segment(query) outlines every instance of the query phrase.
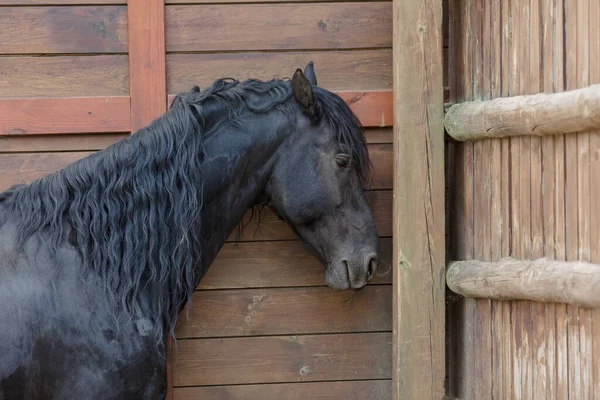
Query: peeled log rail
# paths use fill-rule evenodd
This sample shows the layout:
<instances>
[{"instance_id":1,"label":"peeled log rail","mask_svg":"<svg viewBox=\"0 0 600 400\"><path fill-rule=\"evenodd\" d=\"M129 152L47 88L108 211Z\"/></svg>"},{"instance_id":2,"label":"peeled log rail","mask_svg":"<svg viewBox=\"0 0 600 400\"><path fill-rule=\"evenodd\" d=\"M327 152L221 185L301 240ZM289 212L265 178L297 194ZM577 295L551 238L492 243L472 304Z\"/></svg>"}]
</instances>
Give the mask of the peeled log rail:
<instances>
[{"instance_id":1,"label":"peeled log rail","mask_svg":"<svg viewBox=\"0 0 600 400\"><path fill-rule=\"evenodd\" d=\"M447 111L445 117L445 127L449 135L457 141L470 141L491 138L500 138L525 135L538 136L579 132L600 129L600 85L593 85L585 88L559 93L516 96L484 101L465 102L453 105Z\"/></svg>"},{"instance_id":2,"label":"peeled log rail","mask_svg":"<svg viewBox=\"0 0 600 400\"><path fill-rule=\"evenodd\" d=\"M496 262L486 262L477 260L453 262L448 265L446 277L448 287L454 292L466 297L502 300L529 300L543 302L553 302L566 303L587 308L600 308L600 265L581 261L569 262L559 261L542 258L535 260L519 260L508 257Z\"/></svg>"}]
</instances>

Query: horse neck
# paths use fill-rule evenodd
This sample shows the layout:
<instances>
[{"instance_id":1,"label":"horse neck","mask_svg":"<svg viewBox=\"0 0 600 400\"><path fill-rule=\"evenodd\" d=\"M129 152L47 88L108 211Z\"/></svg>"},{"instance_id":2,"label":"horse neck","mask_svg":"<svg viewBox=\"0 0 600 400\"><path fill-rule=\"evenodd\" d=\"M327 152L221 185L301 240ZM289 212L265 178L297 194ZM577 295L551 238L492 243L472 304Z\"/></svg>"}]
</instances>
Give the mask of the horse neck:
<instances>
[{"instance_id":1,"label":"horse neck","mask_svg":"<svg viewBox=\"0 0 600 400\"><path fill-rule=\"evenodd\" d=\"M264 194L265 188L281 152L280 147L286 140L290 131L290 121L278 115L278 111L274 111L257 119L253 118L242 129L232 126L209 138L205 143L206 159L203 166L205 172L203 192L202 235L204 239L203 256L203 273L208 268L223 245L233 232L242 219L246 211L258 203Z\"/></svg>"}]
</instances>

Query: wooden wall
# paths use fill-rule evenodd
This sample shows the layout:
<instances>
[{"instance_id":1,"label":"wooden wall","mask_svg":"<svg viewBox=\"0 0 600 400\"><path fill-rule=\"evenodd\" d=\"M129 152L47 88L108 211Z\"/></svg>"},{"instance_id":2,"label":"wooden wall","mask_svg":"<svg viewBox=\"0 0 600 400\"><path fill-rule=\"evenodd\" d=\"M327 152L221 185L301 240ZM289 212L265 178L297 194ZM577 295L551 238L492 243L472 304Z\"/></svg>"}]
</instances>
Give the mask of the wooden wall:
<instances>
[{"instance_id":1,"label":"wooden wall","mask_svg":"<svg viewBox=\"0 0 600 400\"><path fill-rule=\"evenodd\" d=\"M266 210L258 227L255 217L239 237L233 235L199 286L187 319L184 311L177 329L176 347L170 352L172 395L174 399L230 399L312 398L377 399L391 398L392 298L391 250L392 174L392 48L391 2L262 2L226 0L214 2L166 0L130 1L129 8L124 0L0 0L0 191L20 182L29 182L119 140L156 113L166 101L160 89L164 86L168 95L187 90L193 85L205 86L218 77L255 78L287 77L313 59L320 85L343 94L365 125L376 176L366 195L374 211L381 240L383 262L370 286L358 292L336 292L324 286L324 268L308 255L286 226Z\"/></svg>"},{"instance_id":2,"label":"wooden wall","mask_svg":"<svg viewBox=\"0 0 600 400\"><path fill-rule=\"evenodd\" d=\"M226 244L198 288L187 320L183 313L178 325L176 349L173 353L174 399L305 399L391 399L391 234L392 171L391 128L368 129L369 150L375 165L375 180L367 195L376 215L378 231L381 236L384 262L372 284L358 292L336 292L324 286L323 267L305 252L290 230L269 212L264 213L260 227L253 222L244 229L242 237ZM256 3L234 4L227 2L205 5L200 1L184 2L166 1L167 89L170 94L187 89L193 84L206 85L219 76L268 78L290 76L296 68L314 60L319 85L334 91L389 91L392 87L392 35L391 2Z\"/></svg>"},{"instance_id":3,"label":"wooden wall","mask_svg":"<svg viewBox=\"0 0 600 400\"><path fill-rule=\"evenodd\" d=\"M481 259L496 260L503 256L529 259L544 256L564 260L600 261L600 218L597 199L600 194L600 132L584 132L541 139L528 137L479 141L475 143L452 143L447 146L447 181L449 228L449 260ZM448 393L460 399L600 399L600 314L596 311L558 304L548 304L519 301L460 300L451 298L448 307ZM480 0L450 0L449 83L450 101L457 102L540 92L559 92L600 82L600 3L596 0L504 0L492 2Z\"/></svg>"}]
</instances>

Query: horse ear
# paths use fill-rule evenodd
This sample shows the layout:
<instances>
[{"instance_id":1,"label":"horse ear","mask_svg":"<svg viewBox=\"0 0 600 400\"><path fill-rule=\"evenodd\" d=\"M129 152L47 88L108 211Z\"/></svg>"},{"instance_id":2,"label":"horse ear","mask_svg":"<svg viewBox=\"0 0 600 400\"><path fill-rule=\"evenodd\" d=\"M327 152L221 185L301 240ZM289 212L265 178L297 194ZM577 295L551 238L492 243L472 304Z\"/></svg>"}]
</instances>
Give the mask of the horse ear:
<instances>
[{"instance_id":1,"label":"horse ear","mask_svg":"<svg viewBox=\"0 0 600 400\"><path fill-rule=\"evenodd\" d=\"M292 90L295 101L298 103L306 114L311 117L315 115L316 107L316 99L312 87L310 83L303 73L301 69L297 69L294 74L292 78Z\"/></svg>"},{"instance_id":2,"label":"horse ear","mask_svg":"<svg viewBox=\"0 0 600 400\"><path fill-rule=\"evenodd\" d=\"M317 86L317 81L316 74L314 70L314 65L313 61L310 61L307 65L304 70L304 75L305 75L307 79L312 85Z\"/></svg>"}]
</instances>

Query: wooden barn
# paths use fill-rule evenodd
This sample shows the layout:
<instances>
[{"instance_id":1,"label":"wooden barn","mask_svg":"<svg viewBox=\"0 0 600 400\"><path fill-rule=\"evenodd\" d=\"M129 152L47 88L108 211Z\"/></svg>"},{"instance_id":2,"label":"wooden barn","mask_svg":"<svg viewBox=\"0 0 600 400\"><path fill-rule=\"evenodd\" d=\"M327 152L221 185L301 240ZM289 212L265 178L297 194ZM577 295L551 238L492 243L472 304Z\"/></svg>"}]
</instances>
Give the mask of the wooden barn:
<instances>
[{"instance_id":1,"label":"wooden barn","mask_svg":"<svg viewBox=\"0 0 600 400\"><path fill-rule=\"evenodd\" d=\"M594 198L600 197L600 86L600 49L600 3L596 0L399 0L393 1L151 0L0 0L0 190L39 178L128 136L166 111L171 96L197 85L202 88L221 77L266 79L291 76L296 69L313 60L320 85L343 96L364 126L375 175L366 193L376 219L381 248L381 262L374 279L361 291L333 291L325 285L323 267L303 249L291 230L269 211L249 221L241 233L232 235L197 288L191 307L181 314L168 359L169 399L512 399L600 399L600 316L594 307L600 307L600 208ZM561 262L525 263L543 257ZM515 97L545 92L551 97ZM556 94L582 89L564 97ZM506 103L491 102L501 96Z\"/></svg>"}]
</instances>

